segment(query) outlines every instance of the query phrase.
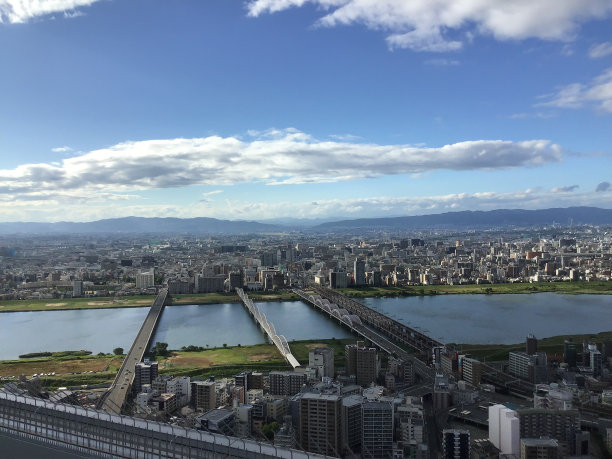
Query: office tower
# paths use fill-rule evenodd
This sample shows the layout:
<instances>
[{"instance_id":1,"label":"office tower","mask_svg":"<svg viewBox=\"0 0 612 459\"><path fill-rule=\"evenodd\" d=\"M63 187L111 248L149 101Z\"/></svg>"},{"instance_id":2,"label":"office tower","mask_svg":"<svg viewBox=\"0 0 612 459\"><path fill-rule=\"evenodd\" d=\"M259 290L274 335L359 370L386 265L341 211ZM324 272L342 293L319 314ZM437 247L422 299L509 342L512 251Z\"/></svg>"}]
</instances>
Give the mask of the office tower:
<instances>
[{"instance_id":1,"label":"office tower","mask_svg":"<svg viewBox=\"0 0 612 459\"><path fill-rule=\"evenodd\" d=\"M300 443L302 447L308 451L339 457L341 452L341 407L342 405L341 396L315 393L307 393L302 395L299 401L299 426Z\"/></svg>"},{"instance_id":2,"label":"office tower","mask_svg":"<svg viewBox=\"0 0 612 459\"><path fill-rule=\"evenodd\" d=\"M332 348L316 348L309 351L309 363L308 367L315 369L318 378L327 377L334 378L334 353Z\"/></svg>"},{"instance_id":3,"label":"office tower","mask_svg":"<svg viewBox=\"0 0 612 459\"><path fill-rule=\"evenodd\" d=\"M373 459L391 457L393 450L393 405L389 402L374 401L376 402L364 402L361 407L362 421L362 437L361 442L362 456L364 459L369 458Z\"/></svg>"},{"instance_id":4,"label":"office tower","mask_svg":"<svg viewBox=\"0 0 612 459\"><path fill-rule=\"evenodd\" d=\"M488 411L489 415L489 439L494 446L499 449L502 454L511 455L518 455L520 448L520 429L519 420L515 411L507 408L504 405L498 404L489 407Z\"/></svg>"},{"instance_id":5,"label":"office tower","mask_svg":"<svg viewBox=\"0 0 612 459\"><path fill-rule=\"evenodd\" d=\"M191 404L197 409L206 412L216 408L216 389L214 381L191 381Z\"/></svg>"},{"instance_id":6,"label":"office tower","mask_svg":"<svg viewBox=\"0 0 612 459\"><path fill-rule=\"evenodd\" d=\"M528 355L532 355L536 353L537 351L537 339L533 334L529 334L526 339L526 352Z\"/></svg>"},{"instance_id":7,"label":"office tower","mask_svg":"<svg viewBox=\"0 0 612 459\"><path fill-rule=\"evenodd\" d=\"M443 459L470 459L470 436L469 431L454 429L445 429L443 432Z\"/></svg>"},{"instance_id":8,"label":"office tower","mask_svg":"<svg viewBox=\"0 0 612 459\"><path fill-rule=\"evenodd\" d=\"M135 364L135 369L134 380L132 388L133 392L136 394L140 392L144 384L150 384L158 375L158 362L151 362L147 359L144 360L146 361Z\"/></svg>"},{"instance_id":9,"label":"office tower","mask_svg":"<svg viewBox=\"0 0 612 459\"><path fill-rule=\"evenodd\" d=\"M361 260L357 259L354 262L354 280L355 286L362 286L366 284L365 267L365 262Z\"/></svg>"},{"instance_id":10,"label":"office tower","mask_svg":"<svg viewBox=\"0 0 612 459\"><path fill-rule=\"evenodd\" d=\"M570 368L576 367L577 363L577 354L575 344L571 338L564 341L564 362L567 363Z\"/></svg>"}]
</instances>

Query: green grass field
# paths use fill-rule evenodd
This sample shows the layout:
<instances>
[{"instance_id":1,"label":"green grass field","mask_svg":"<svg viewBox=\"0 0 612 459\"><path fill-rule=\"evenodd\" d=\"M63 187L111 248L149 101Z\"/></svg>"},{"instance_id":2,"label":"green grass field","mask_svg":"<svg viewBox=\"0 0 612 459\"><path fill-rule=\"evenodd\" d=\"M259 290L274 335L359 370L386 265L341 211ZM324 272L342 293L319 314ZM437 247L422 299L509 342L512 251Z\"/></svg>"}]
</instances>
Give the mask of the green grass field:
<instances>
[{"instance_id":1,"label":"green grass field","mask_svg":"<svg viewBox=\"0 0 612 459\"><path fill-rule=\"evenodd\" d=\"M150 307L156 296L146 295L141 296L117 297L75 298L44 300L14 300L0 301L0 312L39 311L77 309L94 309L128 307ZM206 293L204 294L172 295L172 305L177 305L237 303L241 301L235 293ZM300 298L288 290L280 292L263 292L249 293L249 297L256 301L292 301Z\"/></svg>"}]
</instances>

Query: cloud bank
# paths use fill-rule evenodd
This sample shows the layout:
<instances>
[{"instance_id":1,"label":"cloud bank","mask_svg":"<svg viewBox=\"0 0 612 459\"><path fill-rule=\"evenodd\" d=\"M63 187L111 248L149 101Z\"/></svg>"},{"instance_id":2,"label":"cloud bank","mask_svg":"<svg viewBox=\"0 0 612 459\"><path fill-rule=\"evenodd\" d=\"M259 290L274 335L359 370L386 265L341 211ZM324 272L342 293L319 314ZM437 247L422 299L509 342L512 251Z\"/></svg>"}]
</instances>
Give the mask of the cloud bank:
<instances>
[{"instance_id":1,"label":"cloud bank","mask_svg":"<svg viewBox=\"0 0 612 459\"><path fill-rule=\"evenodd\" d=\"M417 51L444 52L457 50L474 35L489 35L499 40L519 40L529 38L566 41L573 39L580 24L593 19L602 19L612 14L612 3L608 0L540 0L536 1L524 0L250 0L247 4L248 15L255 17L309 4L318 7L323 13L317 25L328 27L341 25L362 24L371 29L384 31L387 35L386 40L391 48L407 48Z\"/></svg>"},{"instance_id":2,"label":"cloud bank","mask_svg":"<svg viewBox=\"0 0 612 459\"><path fill-rule=\"evenodd\" d=\"M77 8L91 5L100 0L0 0L0 23L24 23L34 18L55 13L64 13L64 17L70 18L79 16L83 14L76 10Z\"/></svg>"},{"instance_id":3,"label":"cloud bank","mask_svg":"<svg viewBox=\"0 0 612 459\"><path fill-rule=\"evenodd\" d=\"M77 198L102 193L113 195L136 190L175 188L193 185L229 185L243 183L263 183L269 185L282 185L346 181L387 175L410 174L439 170L488 170L535 166L561 161L563 157L562 147L545 140L530 140L518 142L498 140L476 140L429 148L404 145L385 145L336 141L321 141L295 129L271 131L247 142L236 137L183 138L126 142L67 158L58 163L23 164L14 169L0 171L0 201L23 199L43 199L47 196L65 195Z\"/></svg>"}]
</instances>

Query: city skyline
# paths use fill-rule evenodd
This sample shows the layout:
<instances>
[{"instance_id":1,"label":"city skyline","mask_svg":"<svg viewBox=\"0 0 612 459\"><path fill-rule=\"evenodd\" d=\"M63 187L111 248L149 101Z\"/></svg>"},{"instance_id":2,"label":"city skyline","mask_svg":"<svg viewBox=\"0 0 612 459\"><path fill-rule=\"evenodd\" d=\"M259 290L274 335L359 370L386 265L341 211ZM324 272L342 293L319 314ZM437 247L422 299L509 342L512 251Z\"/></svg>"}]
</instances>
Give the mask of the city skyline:
<instances>
[{"instance_id":1,"label":"city skyline","mask_svg":"<svg viewBox=\"0 0 612 459\"><path fill-rule=\"evenodd\" d=\"M4 64L0 84L6 89L0 109L0 197L3 221L89 221L107 217L141 216L203 217L262 220L288 217L330 219L430 214L457 210L530 209L584 205L610 208L611 187L612 43L609 32L612 7L607 1L512 3L467 1L453 8L450 2L260 0L232 2L105 2L93 0L28 1L0 0L0 58Z\"/></svg>"}]
</instances>

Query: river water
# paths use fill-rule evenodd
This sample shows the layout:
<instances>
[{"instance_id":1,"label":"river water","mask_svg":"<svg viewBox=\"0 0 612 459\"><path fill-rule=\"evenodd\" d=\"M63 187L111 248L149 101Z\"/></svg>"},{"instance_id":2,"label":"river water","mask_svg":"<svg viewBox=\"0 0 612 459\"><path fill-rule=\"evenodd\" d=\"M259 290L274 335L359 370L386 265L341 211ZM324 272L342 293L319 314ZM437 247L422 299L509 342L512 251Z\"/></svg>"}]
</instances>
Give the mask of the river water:
<instances>
[{"instance_id":1,"label":"river water","mask_svg":"<svg viewBox=\"0 0 612 459\"><path fill-rule=\"evenodd\" d=\"M385 313L401 322L419 329L442 342L475 343L517 343L522 341L529 332L540 338L556 335L593 333L612 330L612 295L562 295L551 293L534 294L490 295L445 295L398 298L373 298L362 300L366 305ZM148 308L116 308L106 309L5 313L0 314L0 360L17 358L19 354L33 352L87 349L95 353L110 352L116 347L129 348L147 313ZM264 342L264 337L242 304L228 304L178 306L166 307L153 340L167 342L172 350L192 344L201 346L246 345ZM346 338L352 336L336 323L302 302L268 302L257 304L279 332L289 340Z\"/></svg>"}]
</instances>

